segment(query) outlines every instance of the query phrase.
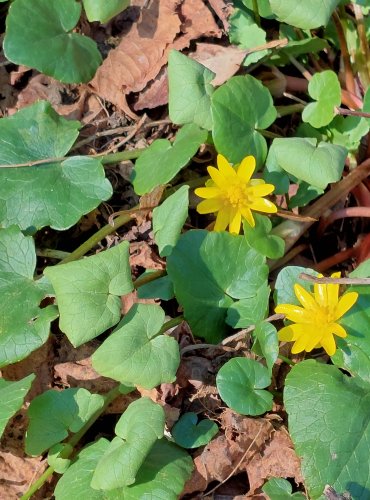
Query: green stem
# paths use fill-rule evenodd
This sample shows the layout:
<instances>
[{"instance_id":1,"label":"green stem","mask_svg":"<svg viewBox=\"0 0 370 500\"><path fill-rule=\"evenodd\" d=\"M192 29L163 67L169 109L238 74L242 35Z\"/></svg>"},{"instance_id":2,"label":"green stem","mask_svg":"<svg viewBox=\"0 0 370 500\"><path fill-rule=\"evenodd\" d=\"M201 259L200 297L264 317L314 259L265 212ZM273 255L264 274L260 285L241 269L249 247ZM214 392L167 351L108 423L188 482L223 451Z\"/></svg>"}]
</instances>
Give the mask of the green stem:
<instances>
[{"instance_id":1,"label":"green stem","mask_svg":"<svg viewBox=\"0 0 370 500\"><path fill-rule=\"evenodd\" d=\"M278 356L279 360L280 359L287 364L291 366L294 366L296 363L290 359L280 354Z\"/></svg>"},{"instance_id":2,"label":"green stem","mask_svg":"<svg viewBox=\"0 0 370 500\"><path fill-rule=\"evenodd\" d=\"M273 139L277 138L281 138L284 137L280 135L267 130L257 129L256 129L260 134L267 138Z\"/></svg>"},{"instance_id":3,"label":"green stem","mask_svg":"<svg viewBox=\"0 0 370 500\"><path fill-rule=\"evenodd\" d=\"M180 316L173 318L164 323L158 335L163 334L170 329L180 324L184 319L184 318L181 314Z\"/></svg>"},{"instance_id":4,"label":"green stem","mask_svg":"<svg viewBox=\"0 0 370 500\"><path fill-rule=\"evenodd\" d=\"M71 439L67 442L68 446L61 452L60 457L63 458L68 458L72 453L74 448L83 436L90 428L100 416L100 415L104 413L110 403L120 395L119 385L118 385L106 394L104 398L105 399L104 404L100 409L96 411L79 431L71 437ZM48 478L52 476L54 472L54 467L49 466L45 471L30 487L20 500L27 500L31 498L33 494L41 488Z\"/></svg>"},{"instance_id":5,"label":"green stem","mask_svg":"<svg viewBox=\"0 0 370 500\"><path fill-rule=\"evenodd\" d=\"M166 271L164 270L158 270L137 278L134 282L134 288L136 289L146 284L162 277L166 275Z\"/></svg>"},{"instance_id":6,"label":"green stem","mask_svg":"<svg viewBox=\"0 0 370 500\"><path fill-rule=\"evenodd\" d=\"M70 254L69 252L65 252L60 250L52 249L37 249L36 251L36 255L42 257L51 258L61 260L68 257Z\"/></svg>"},{"instance_id":7,"label":"green stem","mask_svg":"<svg viewBox=\"0 0 370 500\"><path fill-rule=\"evenodd\" d=\"M101 155L101 161L103 165L106 165L118 163L122 161L133 160L131 159L136 159L148 148L141 148L143 149L138 149L119 152L117 153L113 153L105 155ZM94 155L95 158L99 158L100 155Z\"/></svg>"},{"instance_id":8,"label":"green stem","mask_svg":"<svg viewBox=\"0 0 370 500\"><path fill-rule=\"evenodd\" d=\"M297 112L302 112L305 107L306 106L300 103L295 103L297 104L293 104L284 106L276 106L276 109L278 113L278 118L285 116L293 114Z\"/></svg>"},{"instance_id":9,"label":"green stem","mask_svg":"<svg viewBox=\"0 0 370 500\"><path fill-rule=\"evenodd\" d=\"M256 24L260 27L261 27L261 21L259 11L258 4L257 0L253 0L253 10Z\"/></svg>"}]
</instances>

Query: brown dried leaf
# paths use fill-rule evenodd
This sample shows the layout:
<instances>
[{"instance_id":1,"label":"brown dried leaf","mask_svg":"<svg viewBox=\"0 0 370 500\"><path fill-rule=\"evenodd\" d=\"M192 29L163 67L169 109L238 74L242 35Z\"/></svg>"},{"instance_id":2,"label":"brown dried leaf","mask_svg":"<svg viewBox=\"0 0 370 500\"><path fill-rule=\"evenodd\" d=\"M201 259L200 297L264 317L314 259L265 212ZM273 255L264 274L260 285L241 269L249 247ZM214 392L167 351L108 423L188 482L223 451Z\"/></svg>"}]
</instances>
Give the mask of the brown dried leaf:
<instances>
[{"instance_id":1,"label":"brown dried leaf","mask_svg":"<svg viewBox=\"0 0 370 500\"><path fill-rule=\"evenodd\" d=\"M134 104L133 108L136 112L145 109L150 109L167 104L168 100L168 79L167 66L162 68L154 80L151 81L143 91L139 93L137 100Z\"/></svg>"},{"instance_id":2,"label":"brown dried leaf","mask_svg":"<svg viewBox=\"0 0 370 500\"><path fill-rule=\"evenodd\" d=\"M231 14L233 10L233 7L232 0L209 0L209 3L212 8L223 24L225 32L228 32L229 28L229 26L228 19Z\"/></svg>"}]
</instances>

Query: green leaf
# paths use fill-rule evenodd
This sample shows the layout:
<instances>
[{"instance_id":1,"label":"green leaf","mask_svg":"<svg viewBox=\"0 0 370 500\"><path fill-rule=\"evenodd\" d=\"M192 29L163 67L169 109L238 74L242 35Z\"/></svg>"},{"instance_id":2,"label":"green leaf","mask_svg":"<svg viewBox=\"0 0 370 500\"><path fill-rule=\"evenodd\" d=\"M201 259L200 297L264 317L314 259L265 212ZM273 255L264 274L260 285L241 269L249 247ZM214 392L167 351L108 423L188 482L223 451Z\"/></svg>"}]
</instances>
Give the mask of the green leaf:
<instances>
[{"instance_id":1,"label":"green leaf","mask_svg":"<svg viewBox=\"0 0 370 500\"><path fill-rule=\"evenodd\" d=\"M270 293L270 289L265 282L256 292L254 296L234 302L228 309L227 314L226 322L234 328L245 328L251 325L253 325L261 321L266 318L268 310Z\"/></svg>"},{"instance_id":2,"label":"green leaf","mask_svg":"<svg viewBox=\"0 0 370 500\"><path fill-rule=\"evenodd\" d=\"M243 227L245 238L250 246L268 258L273 259L278 259L284 255L285 243L283 239L275 235L271 235L272 224L269 217L256 213L253 214L256 224L253 229L247 222L243 221Z\"/></svg>"},{"instance_id":3,"label":"green leaf","mask_svg":"<svg viewBox=\"0 0 370 500\"><path fill-rule=\"evenodd\" d=\"M270 92L261 82L250 75L234 77L215 91L212 97L212 111L214 123L213 130L213 138L217 151L225 156L230 162L239 163L245 156L252 155L256 157L257 165L261 166L266 157L267 151L266 141L257 129L266 129L273 123L277 115Z\"/></svg>"},{"instance_id":4,"label":"green leaf","mask_svg":"<svg viewBox=\"0 0 370 500\"><path fill-rule=\"evenodd\" d=\"M150 298L165 300L169 300L174 298L174 294L173 285L171 280L168 275L162 277L151 282L145 284L141 286L137 289L137 294L138 298L143 299L152 299Z\"/></svg>"},{"instance_id":5,"label":"green leaf","mask_svg":"<svg viewBox=\"0 0 370 500\"><path fill-rule=\"evenodd\" d=\"M246 358L236 357L225 363L219 371L216 378L216 384L221 398L231 409L243 415L259 415L264 413L272 408L273 395L263 389L271 384L271 376L268 370L258 362L254 360Z\"/></svg>"},{"instance_id":6,"label":"green leaf","mask_svg":"<svg viewBox=\"0 0 370 500\"><path fill-rule=\"evenodd\" d=\"M158 440L153 446L137 474L135 484L111 491L93 490L90 485L94 471L98 462L109 446L109 442L103 438L80 452L76 461L60 479L55 490L55 500L66 500L88 498L92 500L138 500L155 497L156 500L176 500L182 491L186 480L189 478L193 466L191 458L184 450L164 439Z\"/></svg>"},{"instance_id":7,"label":"green leaf","mask_svg":"<svg viewBox=\"0 0 370 500\"><path fill-rule=\"evenodd\" d=\"M330 142L344 147L351 151L356 152L360 144L361 139L369 132L370 119L354 116L336 116L325 131L328 135Z\"/></svg>"},{"instance_id":8,"label":"green leaf","mask_svg":"<svg viewBox=\"0 0 370 500\"><path fill-rule=\"evenodd\" d=\"M271 323L267 322L261 322L256 325L254 332L255 341L253 345L252 351L259 355L264 357L268 368L271 374L273 366L276 361L278 357L279 347L277 331L275 327Z\"/></svg>"},{"instance_id":9,"label":"green leaf","mask_svg":"<svg viewBox=\"0 0 370 500\"><path fill-rule=\"evenodd\" d=\"M197 414L192 412L183 414L173 428L171 433L176 443L184 448L196 448L208 444L211 439L218 433L218 428L217 424L207 419L202 420L198 422Z\"/></svg>"},{"instance_id":10,"label":"green leaf","mask_svg":"<svg viewBox=\"0 0 370 500\"><path fill-rule=\"evenodd\" d=\"M137 160L132 175L132 180L134 187L136 193L140 195L151 192L156 187L167 183L172 180L179 171L185 166L195 154L201 145L207 138L207 131L200 129L196 124L188 124L180 129L173 144L166 139L156 139Z\"/></svg>"},{"instance_id":11,"label":"green leaf","mask_svg":"<svg viewBox=\"0 0 370 500\"><path fill-rule=\"evenodd\" d=\"M225 321L228 308L233 304L233 299L246 299L254 296L262 285L267 282L268 269L263 256L250 247L242 236L237 236L224 232L211 232L200 230L194 230L183 234L167 260L167 271L173 283L176 297L184 309L184 315L189 323L194 335L205 338L209 342L219 342L227 331Z\"/></svg>"},{"instance_id":12,"label":"green leaf","mask_svg":"<svg viewBox=\"0 0 370 500\"><path fill-rule=\"evenodd\" d=\"M49 465L59 474L64 474L71 464L71 459L61 458L61 453L67 451L71 454L73 452L73 448L71 445L63 443L58 443L49 449L47 460Z\"/></svg>"},{"instance_id":13,"label":"green leaf","mask_svg":"<svg viewBox=\"0 0 370 500\"><path fill-rule=\"evenodd\" d=\"M311 201L319 196L324 193L324 190L310 185L303 181L298 183L298 189L296 193L289 201L288 206L291 210L296 207L302 207L307 205Z\"/></svg>"},{"instance_id":14,"label":"green leaf","mask_svg":"<svg viewBox=\"0 0 370 500\"><path fill-rule=\"evenodd\" d=\"M56 306L48 306L40 309L39 305L46 294L43 286L33 280L33 276L36 265L36 259L35 246L32 237L25 237L16 225L5 229L0 229L0 291L2 299L0 303L0 367L19 361L44 344L49 336L50 322L57 317L58 313Z\"/></svg>"},{"instance_id":15,"label":"green leaf","mask_svg":"<svg viewBox=\"0 0 370 500\"><path fill-rule=\"evenodd\" d=\"M214 88L210 83L216 75L198 62L188 57L173 49L170 52L168 60L169 109L170 120L177 124L181 125L189 123L194 123L206 130L211 130L212 126L211 103L211 98Z\"/></svg>"},{"instance_id":16,"label":"green leaf","mask_svg":"<svg viewBox=\"0 0 370 500\"><path fill-rule=\"evenodd\" d=\"M92 488L97 489L110 490L134 483L138 472L148 454L156 441L164 436L165 417L163 408L146 397L142 397L129 405L119 420L115 428L116 436L109 445L97 465L91 483Z\"/></svg>"},{"instance_id":17,"label":"green leaf","mask_svg":"<svg viewBox=\"0 0 370 500\"><path fill-rule=\"evenodd\" d=\"M153 225L154 239L159 249L159 253L161 257L166 257L171 253L172 249L177 243L181 230L188 216L189 196L189 186L184 185L178 190L164 201L161 205L153 210Z\"/></svg>"},{"instance_id":18,"label":"green leaf","mask_svg":"<svg viewBox=\"0 0 370 500\"><path fill-rule=\"evenodd\" d=\"M317 143L317 140L312 138L280 138L274 140L272 145L274 158L279 166L288 173L309 184L318 188L325 189L328 184L339 181L342 175L347 154L347 150L343 147L321 142Z\"/></svg>"},{"instance_id":19,"label":"green leaf","mask_svg":"<svg viewBox=\"0 0 370 500\"><path fill-rule=\"evenodd\" d=\"M113 332L95 352L92 358L93 366L98 373L128 385L138 385L147 389L151 389L162 383L169 383L174 381L180 360L178 343L175 339L160 332L165 316L164 312L158 305L148 304L135 304Z\"/></svg>"},{"instance_id":20,"label":"green leaf","mask_svg":"<svg viewBox=\"0 0 370 500\"><path fill-rule=\"evenodd\" d=\"M284 393L284 400L288 415L289 429L297 454L301 459L301 466L309 498L316 499L322 496L325 485L329 484L337 491L348 491L354 499L367 498L370 486L370 464L368 457L370 434L370 416L369 412L370 398L370 385L363 388L356 383L356 377L351 378L343 374L337 367L319 363L313 360L306 360L294 366L287 377Z\"/></svg>"},{"instance_id":21,"label":"green leaf","mask_svg":"<svg viewBox=\"0 0 370 500\"><path fill-rule=\"evenodd\" d=\"M43 73L66 83L76 83L87 82L91 80L102 60L96 44L91 38L72 32L79 20L81 12L81 4L73 0L35 0L31 3L27 0L14 0L10 6L6 21L6 33L4 41L4 53L9 60L16 64L21 64L34 68Z\"/></svg>"},{"instance_id":22,"label":"green leaf","mask_svg":"<svg viewBox=\"0 0 370 500\"><path fill-rule=\"evenodd\" d=\"M258 0L258 5L259 15L263 17L269 18L273 16L269 2L269 0ZM242 3L248 8L252 11L253 11L253 0L242 0Z\"/></svg>"},{"instance_id":23,"label":"green leaf","mask_svg":"<svg viewBox=\"0 0 370 500\"><path fill-rule=\"evenodd\" d=\"M71 157L64 160L57 159L65 156L75 141L78 135L79 122L67 120L57 114L47 101L39 101L9 117L0 119L0 164L18 164L51 158L50 163L20 168L0 168L0 219L3 225L17 224L23 229L33 226L37 229L49 225L58 230L67 229L73 225L85 214L96 208L101 201L109 198L112 193L111 185L105 176L101 162L96 159L84 157Z\"/></svg>"},{"instance_id":24,"label":"green leaf","mask_svg":"<svg viewBox=\"0 0 370 500\"><path fill-rule=\"evenodd\" d=\"M309 2L298 2L295 0L270 0L271 11L277 16L277 18L281 21L296 27L304 29L313 29L322 26L326 26L332 13L339 3L340 0L328 0L324 2L321 0L312 0Z\"/></svg>"},{"instance_id":25,"label":"green leaf","mask_svg":"<svg viewBox=\"0 0 370 500\"><path fill-rule=\"evenodd\" d=\"M280 478L272 478L267 481L262 488L262 491L272 500L279 500L300 499L304 500L306 497L301 493L297 492L293 494L292 491L292 485L286 479Z\"/></svg>"},{"instance_id":26,"label":"green leaf","mask_svg":"<svg viewBox=\"0 0 370 500\"><path fill-rule=\"evenodd\" d=\"M83 260L46 268L44 273L50 280L55 290L60 314L60 329L65 333L72 344L76 347L94 338L119 322L121 314L121 302L120 297L132 291L133 287L129 262L129 243L125 241L116 246L93 256L88 257Z\"/></svg>"},{"instance_id":27,"label":"green leaf","mask_svg":"<svg viewBox=\"0 0 370 500\"><path fill-rule=\"evenodd\" d=\"M302 120L308 123L315 128L319 128L329 124L333 119L335 115L335 108L341 104L341 87L337 76L331 69L314 74L308 85L308 94L318 102L308 104L303 111L302 116Z\"/></svg>"},{"instance_id":28,"label":"green leaf","mask_svg":"<svg viewBox=\"0 0 370 500\"><path fill-rule=\"evenodd\" d=\"M75 433L78 432L94 413L102 407L104 403L104 397L97 394L92 394L87 390L83 388L70 388L61 392L54 390L49 390L33 399L28 409L29 425L27 432L25 448L27 454L36 456L41 454L52 446L62 441L68 437L68 431Z\"/></svg>"},{"instance_id":29,"label":"green leaf","mask_svg":"<svg viewBox=\"0 0 370 500\"><path fill-rule=\"evenodd\" d=\"M308 291L312 291L312 284L307 281L300 279L299 276L302 272L314 276L318 276L317 272L311 269L298 266L285 266L279 273L276 279L274 297L276 305L281 304L286 304L301 305L294 292L294 285L299 284Z\"/></svg>"},{"instance_id":30,"label":"green leaf","mask_svg":"<svg viewBox=\"0 0 370 500\"><path fill-rule=\"evenodd\" d=\"M253 17L243 10L239 9L235 9L229 19L230 26L229 29L229 38L231 43L237 45L243 49L249 49L266 44L266 32L257 25ZM263 50L247 55L243 64L246 66L258 61L268 54L269 50Z\"/></svg>"},{"instance_id":31,"label":"green leaf","mask_svg":"<svg viewBox=\"0 0 370 500\"><path fill-rule=\"evenodd\" d=\"M104 3L100 0L83 0L83 3L87 18L90 22L97 21L105 23L127 8L130 4L130 0L104 0Z\"/></svg>"},{"instance_id":32,"label":"green leaf","mask_svg":"<svg viewBox=\"0 0 370 500\"><path fill-rule=\"evenodd\" d=\"M328 44L327 40L316 37L312 37L301 40L290 40L287 45L280 49L278 48L274 50L269 59L269 62L273 64L278 66L285 65L290 63L290 57L298 57L305 54L314 54L328 48L329 44Z\"/></svg>"},{"instance_id":33,"label":"green leaf","mask_svg":"<svg viewBox=\"0 0 370 500\"><path fill-rule=\"evenodd\" d=\"M7 381L0 377L0 397L1 401L0 412L0 437L1 437L9 419L22 407L24 399L31 386L36 375L32 374L18 381Z\"/></svg>"}]
</instances>

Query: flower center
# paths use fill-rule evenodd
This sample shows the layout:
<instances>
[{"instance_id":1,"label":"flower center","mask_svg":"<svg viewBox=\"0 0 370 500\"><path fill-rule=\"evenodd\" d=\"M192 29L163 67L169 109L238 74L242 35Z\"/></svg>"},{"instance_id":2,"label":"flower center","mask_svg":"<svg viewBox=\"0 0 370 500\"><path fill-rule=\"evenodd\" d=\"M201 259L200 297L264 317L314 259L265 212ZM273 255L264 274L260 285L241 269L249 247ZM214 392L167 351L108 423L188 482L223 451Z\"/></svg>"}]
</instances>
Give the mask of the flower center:
<instances>
[{"instance_id":1,"label":"flower center","mask_svg":"<svg viewBox=\"0 0 370 500\"><path fill-rule=\"evenodd\" d=\"M243 206L248 205L249 201L248 191L247 190L247 186L238 184L234 184L225 189L224 194L224 205L230 205L235 208L239 208Z\"/></svg>"},{"instance_id":2,"label":"flower center","mask_svg":"<svg viewBox=\"0 0 370 500\"><path fill-rule=\"evenodd\" d=\"M320 307L317 312L313 313L315 314L315 322L317 325L321 325L328 324L334 321L334 312L331 307L327 306L320 306Z\"/></svg>"}]
</instances>

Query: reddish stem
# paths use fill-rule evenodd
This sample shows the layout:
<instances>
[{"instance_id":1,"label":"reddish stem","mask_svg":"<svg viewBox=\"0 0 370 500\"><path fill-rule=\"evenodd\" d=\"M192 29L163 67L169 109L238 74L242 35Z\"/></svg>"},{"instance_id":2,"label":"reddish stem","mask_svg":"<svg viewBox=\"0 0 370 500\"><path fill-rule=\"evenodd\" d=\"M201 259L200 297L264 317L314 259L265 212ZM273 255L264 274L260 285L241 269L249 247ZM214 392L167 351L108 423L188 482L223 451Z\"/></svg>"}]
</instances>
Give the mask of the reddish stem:
<instances>
[{"instance_id":1,"label":"reddish stem","mask_svg":"<svg viewBox=\"0 0 370 500\"><path fill-rule=\"evenodd\" d=\"M330 214L326 219L322 218L318 230L318 235L321 236L329 225L330 225L335 221L339 219L347 218L352 217L363 217L370 218L370 207L348 207L337 211Z\"/></svg>"},{"instance_id":2,"label":"reddish stem","mask_svg":"<svg viewBox=\"0 0 370 500\"><path fill-rule=\"evenodd\" d=\"M341 20L337 12L335 10L332 16L337 32L342 55L345 73L345 81L347 90L356 96L356 85L352 68L347 44L344 31Z\"/></svg>"},{"instance_id":3,"label":"reddish stem","mask_svg":"<svg viewBox=\"0 0 370 500\"><path fill-rule=\"evenodd\" d=\"M355 256L356 250L354 247L348 249L337 253L337 254L333 255L328 258L323 260L314 266L312 267L318 272L322 273L335 266Z\"/></svg>"}]
</instances>

